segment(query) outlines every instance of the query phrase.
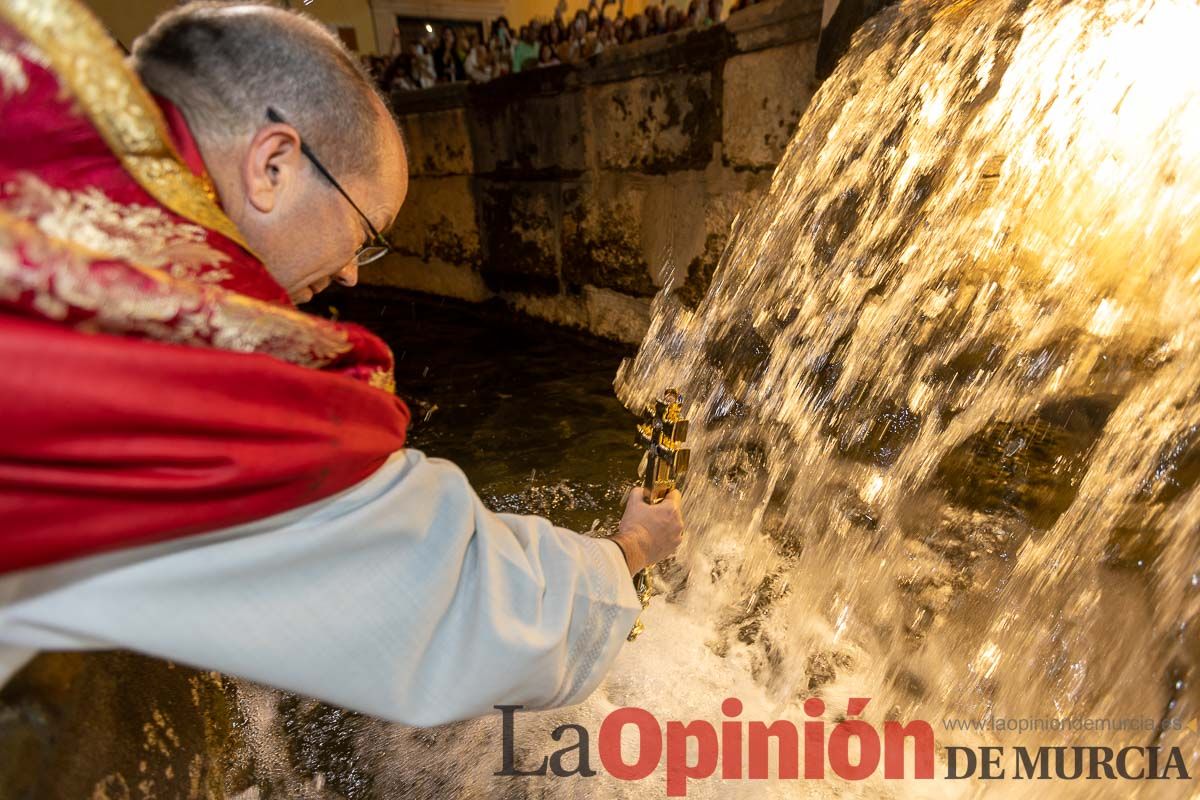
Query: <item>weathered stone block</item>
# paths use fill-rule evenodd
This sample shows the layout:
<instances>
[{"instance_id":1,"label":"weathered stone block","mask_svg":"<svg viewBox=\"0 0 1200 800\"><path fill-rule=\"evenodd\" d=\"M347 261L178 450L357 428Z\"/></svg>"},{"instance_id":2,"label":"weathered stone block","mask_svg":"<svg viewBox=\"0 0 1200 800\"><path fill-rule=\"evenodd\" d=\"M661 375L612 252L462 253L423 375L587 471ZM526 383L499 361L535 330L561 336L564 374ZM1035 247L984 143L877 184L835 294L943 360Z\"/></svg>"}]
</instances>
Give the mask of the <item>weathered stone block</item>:
<instances>
[{"instance_id":1,"label":"weathered stone block","mask_svg":"<svg viewBox=\"0 0 1200 800\"><path fill-rule=\"evenodd\" d=\"M584 300L588 317L587 329L593 333L607 338L633 344L640 343L645 336L650 322L650 301L646 299L632 298L614 291L587 286L584 291Z\"/></svg>"},{"instance_id":2,"label":"weathered stone block","mask_svg":"<svg viewBox=\"0 0 1200 800\"><path fill-rule=\"evenodd\" d=\"M633 298L615 291L588 286L578 294L532 297L516 294L501 297L522 313L565 327L579 328L605 338L629 344L637 344L643 339L649 326L650 314L650 300L643 298Z\"/></svg>"},{"instance_id":3,"label":"weathered stone block","mask_svg":"<svg viewBox=\"0 0 1200 800\"><path fill-rule=\"evenodd\" d=\"M483 174L501 172L532 172L546 174L577 174L586 168L586 152L583 127L578 124L564 124L564 120L581 121L584 112L582 91L566 90L556 94L509 95L504 88L505 80L493 82L502 85L496 94L480 101L471 114L473 130L472 135L477 171Z\"/></svg>"},{"instance_id":4,"label":"weathered stone block","mask_svg":"<svg viewBox=\"0 0 1200 800\"><path fill-rule=\"evenodd\" d=\"M245 723L238 708L235 686L216 675L125 652L114 651L97 653L45 653L29 663L0 691L0 796L7 800L89 798L225 798L258 784L266 791L275 788L254 779L239 731Z\"/></svg>"},{"instance_id":5,"label":"weathered stone block","mask_svg":"<svg viewBox=\"0 0 1200 800\"><path fill-rule=\"evenodd\" d=\"M670 72L589 87L588 104L593 124L592 139L598 163L601 169L661 173L673 170L701 168L711 160L714 145L721 133L720 99L713 96L713 81L711 72Z\"/></svg>"},{"instance_id":6,"label":"weathered stone block","mask_svg":"<svg viewBox=\"0 0 1200 800\"><path fill-rule=\"evenodd\" d=\"M641 218L643 251L646 255L651 277L655 287L676 286L686 278L688 265L704 249L706 230L706 212L716 176L701 171L681 171L648 182Z\"/></svg>"},{"instance_id":7,"label":"weathered stone block","mask_svg":"<svg viewBox=\"0 0 1200 800\"><path fill-rule=\"evenodd\" d=\"M784 0L778 3L767 0L730 15L725 24L727 31L734 37L736 50L740 52L749 52L774 47L791 42L807 40L815 41L819 38L824 5L823 0Z\"/></svg>"},{"instance_id":8,"label":"weathered stone block","mask_svg":"<svg viewBox=\"0 0 1200 800\"><path fill-rule=\"evenodd\" d=\"M475 178L464 176L414 178L410 181L408 196L388 235L398 252L428 261L435 259L455 264L474 265L480 261L481 251L476 199L472 184Z\"/></svg>"},{"instance_id":9,"label":"weathered stone block","mask_svg":"<svg viewBox=\"0 0 1200 800\"><path fill-rule=\"evenodd\" d=\"M560 290L559 271L559 242L562 207L560 183L553 181L480 181L481 217L485 233L485 249L481 272L488 287L495 291L524 291L537 294L556 293Z\"/></svg>"},{"instance_id":10,"label":"weathered stone block","mask_svg":"<svg viewBox=\"0 0 1200 800\"><path fill-rule=\"evenodd\" d=\"M641 297L650 296L665 285L676 291L687 284L691 293L702 294L727 240L730 225L738 211L748 206L768 186L769 172L738 172L714 167L704 171L684 171L655 176L608 172L597 174L594 180L565 188L562 233L562 275L565 288L574 291L589 285Z\"/></svg>"},{"instance_id":11,"label":"weathered stone block","mask_svg":"<svg viewBox=\"0 0 1200 800\"><path fill-rule=\"evenodd\" d=\"M766 174L751 176L738 187L724 186L707 196L703 212L702 243L696 254L684 266L683 272L673 284L672 291L682 303L693 308L702 300L707 291L728 243L732 227L738 214L751 212L759 198L765 193L768 183Z\"/></svg>"},{"instance_id":12,"label":"weathered stone block","mask_svg":"<svg viewBox=\"0 0 1200 800\"><path fill-rule=\"evenodd\" d=\"M584 64L538 69L480 84L455 84L395 94L392 104L408 127L414 176L411 194L392 234L401 253L363 272L363 279L474 300L498 296L539 315L622 339L638 327L611 313L610 293L640 304L663 288L692 305L703 297L726 249L731 221L763 191L816 87L814 69L822 6L821 0L765 0L707 31L681 31L608 50Z\"/></svg>"},{"instance_id":13,"label":"weathered stone block","mask_svg":"<svg viewBox=\"0 0 1200 800\"><path fill-rule=\"evenodd\" d=\"M486 287L480 274L472 267L435 259L427 261L411 256L393 254L361 268L359 274L362 285L393 287L425 294L458 299L477 303L484 302L492 297L493 293Z\"/></svg>"},{"instance_id":14,"label":"weathered stone block","mask_svg":"<svg viewBox=\"0 0 1200 800\"><path fill-rule=\"evenodd\" d=\"M466 118L466 110L462 107L401 116L398 121L406 136L410 176L468 175L474 171L474 161Z\"/></svg>"},{"instance_id":15,"label":"weathered stone block","mask_svg":"<svg viewBox=\"0 0 1200 800\"><path fill-rule=\"evenodd\" d=\"M646 192L644 179L622 179L619 175L601 175L596 181L569 187L564 191L563 244L563 280L570 287L576 289L588 284L615 289L637 295L649 295L655 292L642 244L642 217Z\"/></svg>"},{"instance_id":16,"label":"weathered stone block","mask_svg":"<svg viewBox=\"0 0 1200 800\"><path fill-rule=\"evenodd\" d=\"M726 163L737 168L761 169L774 167L780 160L803 111L808 105L817 87L815 76L816 41L804 41L785 46L739 55L729 59L724 66L723 97L723 155Z\"/></svg>"}]
</instances>

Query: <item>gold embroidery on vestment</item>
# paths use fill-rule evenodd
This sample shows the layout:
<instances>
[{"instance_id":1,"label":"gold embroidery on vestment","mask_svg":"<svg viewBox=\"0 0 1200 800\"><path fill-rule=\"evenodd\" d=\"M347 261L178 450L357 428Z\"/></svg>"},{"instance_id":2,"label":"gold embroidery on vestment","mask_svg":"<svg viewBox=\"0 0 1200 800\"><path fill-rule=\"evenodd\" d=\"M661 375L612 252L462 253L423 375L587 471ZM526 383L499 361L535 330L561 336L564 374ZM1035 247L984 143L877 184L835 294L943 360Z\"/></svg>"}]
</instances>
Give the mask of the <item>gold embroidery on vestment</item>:
<instances>
[{"instance_id":1,"label":"gold embroidery on vestment","mask_svg":"<svg viewBox=\"0 0 1200 800\"><path fill-rule=\"evenodd\" d=\"M49 319L67 320L73 311L84 312L84 320L76 325L77 329L114 334L141 336L164 342L270 355L300 366L322 368L353 349L346 334L332 323L213 286L176 280L162 271L122 261L105 268L104 257L67 242L50 239L29 223L0 211L0 300L16 302L30 293L33 306Z\"/></svg>"},{"instance_id":2,"label":"gold embroidery on vestment","mask_svg":"<svg viewBox=\"0 0 1200 800\"><path fill-rule=\"evenodd\" d=\"M63 88L69 91L129 174L151 195L172 211L249 249L240 232L215 202L216 194L210 180L192 174L171 142L162 113L104 29L88 10L74 0L0 0L0 17L43 52Z\"/></svg>"},{"instance_id":3,"label":"gold embroidery on vestment","mask_svg":"<svg viewBox=\"0 0 1200 800\"><path fill-rule=\"evenodd\" d=\"M70 242L97 254L154 268L164 269L175 278L210 283L218 283L231 277L231 272L217 266L229 260L228 256L208 244L206 231L199 225L178 222L159 207L117 203L95 187L74 191L50 186L32 174L23 174L0 187L0 204L6 211L34 224L50 238Z\"/></svg>"},{"instance_id":4,"label":"gold embroidery on vestment","mask_svg":"<svg viewBox=\"0 0 1200 800\"><path fill-rule=\"evenodd\" d=\"M368 382L371 386L391 394L395 394L396 386L394 372L388 369L377 369L369 375Z\"/></svg>"},{"instance_id":5,"label":"gold embroidery on vestment","mask_svg":"<svg viewBox=\"0 0 1200 800\"><path fill-rule=\"evenodd\" d=\"M28 76L25 70L21 42L10 32L0 27L0 100L4 100L23 93L28 90L29 83Z\"/></svg>"}]
</instances>

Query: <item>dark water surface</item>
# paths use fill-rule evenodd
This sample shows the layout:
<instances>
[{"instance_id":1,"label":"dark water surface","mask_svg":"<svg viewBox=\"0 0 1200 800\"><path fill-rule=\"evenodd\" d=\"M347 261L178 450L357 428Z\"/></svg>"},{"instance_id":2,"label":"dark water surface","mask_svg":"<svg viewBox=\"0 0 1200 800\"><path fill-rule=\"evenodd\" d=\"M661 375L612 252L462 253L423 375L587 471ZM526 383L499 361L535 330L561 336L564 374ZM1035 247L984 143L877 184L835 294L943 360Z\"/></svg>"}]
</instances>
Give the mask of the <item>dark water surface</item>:
<instances>
[{"instance_id":1,"label":"dark water surface","mask_svg":"<svg viewBox=\"0 0 1200 800\"><path fill-rule=\"evenodd\" d=\"M621 488L632 481L640 455L633 443L634 418L615 397L612 382L621 360L633 350L519 316L499 305L473 305L373 288L339 292L310 305L313 312L327 314L332 308L340 319L362 323L384 338L395 353L397 392L412 410L409 445L433 456L449 459L462 467L490 508L500 511L543 514L568 528L589 529L596 518L606 520L619 510Z\"/></svg>"}]
</instances>

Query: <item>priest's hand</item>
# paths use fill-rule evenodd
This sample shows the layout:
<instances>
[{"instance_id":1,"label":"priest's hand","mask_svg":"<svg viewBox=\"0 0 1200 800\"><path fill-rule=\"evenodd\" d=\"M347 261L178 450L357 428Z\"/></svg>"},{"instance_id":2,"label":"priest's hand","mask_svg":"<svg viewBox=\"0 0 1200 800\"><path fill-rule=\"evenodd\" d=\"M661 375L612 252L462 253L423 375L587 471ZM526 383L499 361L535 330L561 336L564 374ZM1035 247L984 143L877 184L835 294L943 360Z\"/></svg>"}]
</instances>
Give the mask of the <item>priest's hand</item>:
<instances>
[{"instance_id":1,"label":"priest's hand","mask_svg":"<svg viewBox=\"0 0 1200 800\"><path fill-rule=\"evenodd\" d=\"M632 576L646 566L661 560L672 554L682 542L683 522L681 506L681 494L674 489L659 503L653 505L646 502L643 491L635 487L627 499L625 510L617 532L612 538L621 548Z\"/></svg>"}]
</instances>

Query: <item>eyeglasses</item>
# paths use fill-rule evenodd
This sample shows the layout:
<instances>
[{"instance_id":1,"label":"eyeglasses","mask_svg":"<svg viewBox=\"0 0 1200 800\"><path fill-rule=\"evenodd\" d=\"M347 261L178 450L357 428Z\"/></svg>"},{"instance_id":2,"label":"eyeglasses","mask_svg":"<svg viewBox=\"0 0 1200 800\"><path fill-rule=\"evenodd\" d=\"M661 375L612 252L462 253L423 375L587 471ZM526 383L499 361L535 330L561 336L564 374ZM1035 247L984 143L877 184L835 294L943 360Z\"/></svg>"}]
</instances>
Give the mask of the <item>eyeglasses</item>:
<instances>
[{"instance_id":1,"label":"eyeglasses","mask_svg":"<svg viewBox=\"0 0 1200 800\"><path fill-rule=\"evenodd\" d=\"M369 219L354 202L338 182L320 161L306 143L301 138L300 145L302 154L307 157L318 171L347 201L365 222L372 237L355 252L356 265L361 266L374 262L393 250L387 239L382 236ZM267 107L267 118L274 123L289 124L274 108Z\"/></svg>"}]
</instances>

